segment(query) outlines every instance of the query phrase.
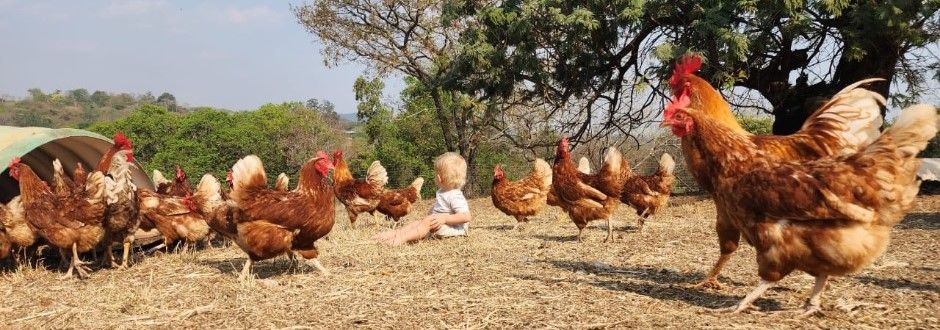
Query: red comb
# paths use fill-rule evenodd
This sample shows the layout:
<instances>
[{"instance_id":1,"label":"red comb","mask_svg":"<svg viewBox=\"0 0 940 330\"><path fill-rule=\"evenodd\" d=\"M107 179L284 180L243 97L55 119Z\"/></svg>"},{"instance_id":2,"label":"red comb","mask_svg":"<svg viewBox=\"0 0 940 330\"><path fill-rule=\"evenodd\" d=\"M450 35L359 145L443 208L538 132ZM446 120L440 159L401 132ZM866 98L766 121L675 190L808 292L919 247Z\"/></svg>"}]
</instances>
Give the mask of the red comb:
<instances>
[{"instance_id":1,"label":"red comb","mask_svg":"<svg viewBox=\"0 0 940 330\"><path fill-rule=\"evenodd\" d=\"M132 143L130 139L122 133L120 132L116 132L114 137L113 139L115 146L119 147L122 150L130 150L132 147Z\"/></svg>"},{"instance_id":2,"label":"red comb","mask_svg":"<svg viewBox=\"0 0 940 330\"><path fill-rule=\"evenodd\" d=\"M226 181L231 182L233 181L233 177L232 172L233 171L229 170L226 175Z\"/></svg>"},{"instance_id":3,"label":"red comb","mask_svg":"<svg viewBox=\"0 0 940 330\"><path fill-rule=\"evenodd\" d=\"M132 151L130 151L126 153L126 160L129 162L134 162L135 160L135 159L134 155Z\"/></svg>"},{"instance_id":4,"label":"red comb","mask_svg":"<svg viewBox=\"0 0 940 330\"><path fill-rule=\"evenodd\" d=\"M336 158L341 158L343 155L343 150L341 149L336 149L333 154L333 157Z\"/></svg>"},{"instance_id":5,"label":"red comb","mask_svg":"<svg viewBox=\"0 0 940 330\"><path fill-rule=\"evenodd\" d=\"M702 58L695 54L690 54L682 57L676 64L669 82L674 91L678 90L680 83L680 79L685 76L693 73L700 69L702 62Z\"/></svg>"},{"instance_id":6,"label":"red comb","mask_svg":"<svg viewBox=\"0 0 940 330\"><path fill-rule=\"evenodd\" d=\"M318 151L316 155L317 155L317 158L328 159L329 159L329 157L325 152L321 150L322 151Z\"/></svg>"},{"instance_id":7,"label":"red comb","mask_svg":"<svg viewBox=\"0 0 940 330\"><path fill-rule=\"evenodd\" d=\"M19 157L14 157L9 164L9 167L11 167L20 163L21 162L21 158Z\"/></svg>"}]
</instances>

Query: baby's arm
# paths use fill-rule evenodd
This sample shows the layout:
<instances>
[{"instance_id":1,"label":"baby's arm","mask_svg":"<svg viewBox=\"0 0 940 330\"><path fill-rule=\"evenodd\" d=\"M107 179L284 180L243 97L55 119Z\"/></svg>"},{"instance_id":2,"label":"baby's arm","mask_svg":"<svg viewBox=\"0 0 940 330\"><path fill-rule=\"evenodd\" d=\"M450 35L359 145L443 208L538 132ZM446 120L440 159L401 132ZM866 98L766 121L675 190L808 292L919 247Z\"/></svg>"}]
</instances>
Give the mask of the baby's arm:
<instances>
[{"instance_id":1,"label":"baby's arm","mask_svg":"<svg viewBox=\"0 0 940 330\"><path fill-rule=\"evenodd\" d=\"M458 225L466 223L471 221L472 217L470 212L461 212L463 213L447 214L433 214L428 217L432 219L432 223L439 226L443 224L452 225Z\"/></svg>"},{"instance_id":2,"label":"baby's arm","mask_svg":"<svg viewBox=\"0 0 940 330\"><path fill-rule=\"evenodd\" d=\"M467 200L465 198L462 194L453 195L447 202L454 213L450 214L441 213L430 215L432 226L436 228L443 224L452 225L460 225L471 221L472 218Z\"/></svg>"}]
</instances>

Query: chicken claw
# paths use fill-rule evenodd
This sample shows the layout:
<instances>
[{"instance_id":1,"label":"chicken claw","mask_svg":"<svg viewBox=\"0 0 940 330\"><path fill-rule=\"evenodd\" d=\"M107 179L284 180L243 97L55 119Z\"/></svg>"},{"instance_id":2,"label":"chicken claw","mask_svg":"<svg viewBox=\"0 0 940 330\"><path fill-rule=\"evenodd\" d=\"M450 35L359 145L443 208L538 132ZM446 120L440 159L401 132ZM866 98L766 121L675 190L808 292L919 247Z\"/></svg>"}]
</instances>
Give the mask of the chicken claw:
<instances>
[{"instance_id":1,"label":"chicken claw","mask_svg":"<svg viewBox=\"0 0 940 330\"><path fill-rule=\"evenodd\" d=\"M307 264L312 267L319 271L324 275L330 275L330 272L322 265L318 259L319 258L314 258L306 261Z\"/></svg>"},{"instance_id":2,"label":"chicken claw","mask_svg":"<svg viewBox=\"0 0 940 330\"><path fill-rule=\"evenodd\" d=\"M694 285L694 288L703 289L707 289L720 290L722 289L722 285L717 279L717 278L710 277Z\"/></svg>"}]
</instances>

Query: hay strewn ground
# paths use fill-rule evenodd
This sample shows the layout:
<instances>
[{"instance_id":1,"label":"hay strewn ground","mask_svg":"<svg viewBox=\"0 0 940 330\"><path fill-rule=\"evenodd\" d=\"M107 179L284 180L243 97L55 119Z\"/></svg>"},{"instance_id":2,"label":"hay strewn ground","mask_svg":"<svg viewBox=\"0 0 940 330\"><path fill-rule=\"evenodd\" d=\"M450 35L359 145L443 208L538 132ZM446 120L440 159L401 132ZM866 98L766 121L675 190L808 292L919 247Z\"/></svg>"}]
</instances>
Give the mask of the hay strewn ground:
<instances>
[{"instance_id":1,"label":"hay strewn ground","mask_svg":"<svg viewBox=\"0 0 940 330\"><path fill-rule=\"evenodd\" d=\"M256 274L262 279L246 286L235 279L245 257L234 247L204 249L192 255L160 254L143 258L129 270L97 270L89 280L57 281L60 271L24 268L0 274L0 327L20 328L105 327L129 328L143 326L218 328L243 327L279 328L288 326L395 328L504 328L737 327L938 328L940 292L940 197L923 197L914 212L898 226L887 254L862 273L834 282L822 300L826 316L797 321L786 315L712 315L701 312L706 308L730 306L757 282L753 249L743 246L724 272L724 282L732 285L721 291L692 289L718 255L712 227L714 209L710 201L686 197L676 199L662 215L648 223L643 233L633 232L634 221L627 208L620 208L620 240L609 245L601 242L605 232L601 222L588 228L585 244L573 243L574 227L563 214L560 223L553 219L558 209L550 209L523 233L510 231L511 220L494 209L487 198L471 201L476 218L470 238L426 242L394 249L367 244L367 238L378 230L366 216L361 227L347 230L344 211L338 210L338 222L329 240L320 244L324 264L334 273L327 277L308 269L290 270L286 257L257 264ZM757 303L768 310L800 307L813 282L809 276L794 273ZM422 201L414 214L425 214L430 203Z\"/></svg>"}]
</instances>

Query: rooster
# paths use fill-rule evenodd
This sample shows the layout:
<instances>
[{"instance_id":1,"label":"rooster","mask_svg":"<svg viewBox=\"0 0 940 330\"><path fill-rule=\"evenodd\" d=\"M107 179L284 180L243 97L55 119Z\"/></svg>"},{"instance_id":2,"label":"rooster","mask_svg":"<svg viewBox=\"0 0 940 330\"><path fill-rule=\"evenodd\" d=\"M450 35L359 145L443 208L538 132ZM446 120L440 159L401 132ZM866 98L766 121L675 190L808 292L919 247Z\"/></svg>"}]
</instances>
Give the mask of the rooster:
<instances>
[{"instance_id":1,"label":"rooster","mask_svg":"<svg viewBox=\"0 0 940 330\"><path fill-rule=\"evenodd\" d=\"M79 254L93 249L101 240L104 235L104 230L101 222L107 206L106 179L101 172L96 171L89 175L83 186L71 195L63 197L56 196L46 183L40 179L32 169L18 158L14 158L9 165L10 176L19 181L21 201L26 221L37 233L51 245L60 249L63 258L68 255L67 250L71 249L71 262L67 272L62 278L70 278L74 269L80 278L86 278L88 270L80 259Z\"/></svg>"},{"instance_id":2,"label":"rooster","mask_svg":"<svg viewBox=\"0 0 940 330\"><path fill-rule=\"evenodd\" d=\"M701 111L689 108L689 96L681 95L666 107L664 121L678 137L689 140L714 179L713 192L716 202L725 212L727 222L745 236L746 241L756 249L760 284L736 305L722 310L737 313L753 308L752 303L777 282L794 270L802 270L815 277L816 282L804 308L803 317L820 312L820 295L830 277L854 273L868 265L885 251L892 228L913 205L920 183L915 174L921 162L915 157L937 133L940 119L935 108L928 105L917 105L902 111L897 121L872 143L858 151L807 161L792 160L758 148L748 136L740 134ZM844 118L823 114L809 124L817 126L839 126Z\"/></svg>"},{"instance_id":3,"label":"rooster","mask_svg":"<svg viewBox=\"0 0 940 330\"><path fill-rule=\"evenodd\" d=\"M105 248L106 258L105 263L112 267L127 268L131 250L131 245L135 239L135 233L139 226L138 207L136 199L137 186L133 183L131 169L133 158L131 151L121 150L115 154L107 174L111 177L113 184L109 186L108 208L103 222L105 231L105 237L102 243ZM121 265L115 262L112 247L113 243L121 243L123 248Z\"/></svg>"},{"instance_id":4,"label":"rooster","mask_svg":"<svg viewBox=\"0 0 940 330\"><path fill-rule=\"evenodd\" d=\"M420 193L424 182L424 178L418 177L407 187L395 190L384 189L379 197L379 202L376 208L378 212L393 220L397 224L402 217L406 216L410 213L412 205L421 199Z\"/></svg>"},{"instance_id":5,"label":"rooster","mask_svg":"<svg viewBox=\"0 0 940 330\"><path fill-rule=\"evenodd\" d=\"M879 129L882 123L881 108L886 102L880 94L858 87L880 79L867 79L848 86L838 93L810 117L799 132L788 136L758 136L747 133L737 122L727 102L708 82L694 74L702 64L698 56L687 56L678 63L669 82L675 96L685 95L689 99L691 108L701 112L737 134L745 137L759 149L781 158L796 161L809 161L832 155L841 155L858 151L872 142L879 134ZM705 279L697 286L718 289L722 287L717 277L739 245L741 232L728 221L727 210L716 203L717 217L715 225L720 249L720 256ZM681 143L687 166L699 186L710 193L714 192L714 177L703 161L701 153L688 137L682 137Z\"/></svg>"},{"instance_id":6,"label":"rooster","mask_svg":"<svg viewBox=\"0 0 940 330\"><path fill-rule=\"evenodd\" d=\"M315 241L325 236L331 231L335 221L333 188L328 180L328 172L333 166L326 153L319 151L316 156L305 163L299 174L298 189L294 191L275 191L267 188L267 179L262 162L257 156L251 155L240 160L232 167L232 181L234 185L230 195L231 199L243 213L243 217L238 219L236 244L247 254L248 258L242 270L240 279L244 280L250 278L252 263L296 251L306 260L307 264L324 273L328 273L319 261Z\"/></svg>"},{"instance_id":7,"label":"rooster","mask_svg":"<svg viewBox=\"0 0 940 330\"><path fill-rule=\"evenodd\" d=\"M367 170L366 177L362 179L354 179L343 157L343 152L340 148L333 152L333 164L335 169L333 173L333 179L334 189L336 196L345 207L351 226L354 225L360 213L369 213L373 215L380 202L384 188L388 181L388 176L386 170L379 161L374 161Z\"/></svg>"},{"instance_id":8,"label":"rooster","mask_svg":"<svg viewBox=\"0 0 940 330\"><path fill-rule=\"evenodd\" d=\"M613 237L613 229L610 219L620 202L619 200L623 185L623 169L626 165L619 150L613 147L609 148L605 156L603 165L597 174L586 174L579 172L571 160L568 137L563 137L557 147L553 167L552 184L559 206L564 209L578 228L577 241L582 241L583 230L590 221L601 219L606 219L608 226L608 234L604 242L612 241Z\"/></svg>"},{"instance_id":9,"label":"rooster","mask_svg":"<svg viewBox=\"0 0 940 330\"><path fill-rule=\"evenodd\" d=\"M533 168L529 175L515 182L509 181L506 177L500 165L495 166L492 186L491 197L494 206L505 214L512 216L517 220L513 229L517 229L522 224L528 221L528 217L536 214L545 208L547 196L552 187L552 167L540 157L533 162Z\"/></svg>"},{"instance_id":10,"label":"rooster","mask_svg":"<svg viewBox=\"0 0 940 330\"><path fill-rule=\"evenodd\" d=\"M131 140L127 136L120 132L116 132L113 138L113 144L101 159L94 169L96 171L104 173L108 171L111 167L111 162L115 154L119 151L123 150L130 151L133 149ZM132 157L131 161L133 161Z\"/></svg>"},{"instance_id":11,"label":"rooster","mask_svg":"<svg viewBox=\"0 0 940 330\"><path fill-rule=\"evenodd\" d=\"M675 163L673 159L668 153L664 153L661 157L657 171L651 175L636 175L628 167L624 169L626 179L622 192L621 201L633 207L639 217L639 231L642 231L645 221L651 216L656 214L658 209L666 205L671 194L675 180L674 171Z\"/></svg>"}]
</instances>

